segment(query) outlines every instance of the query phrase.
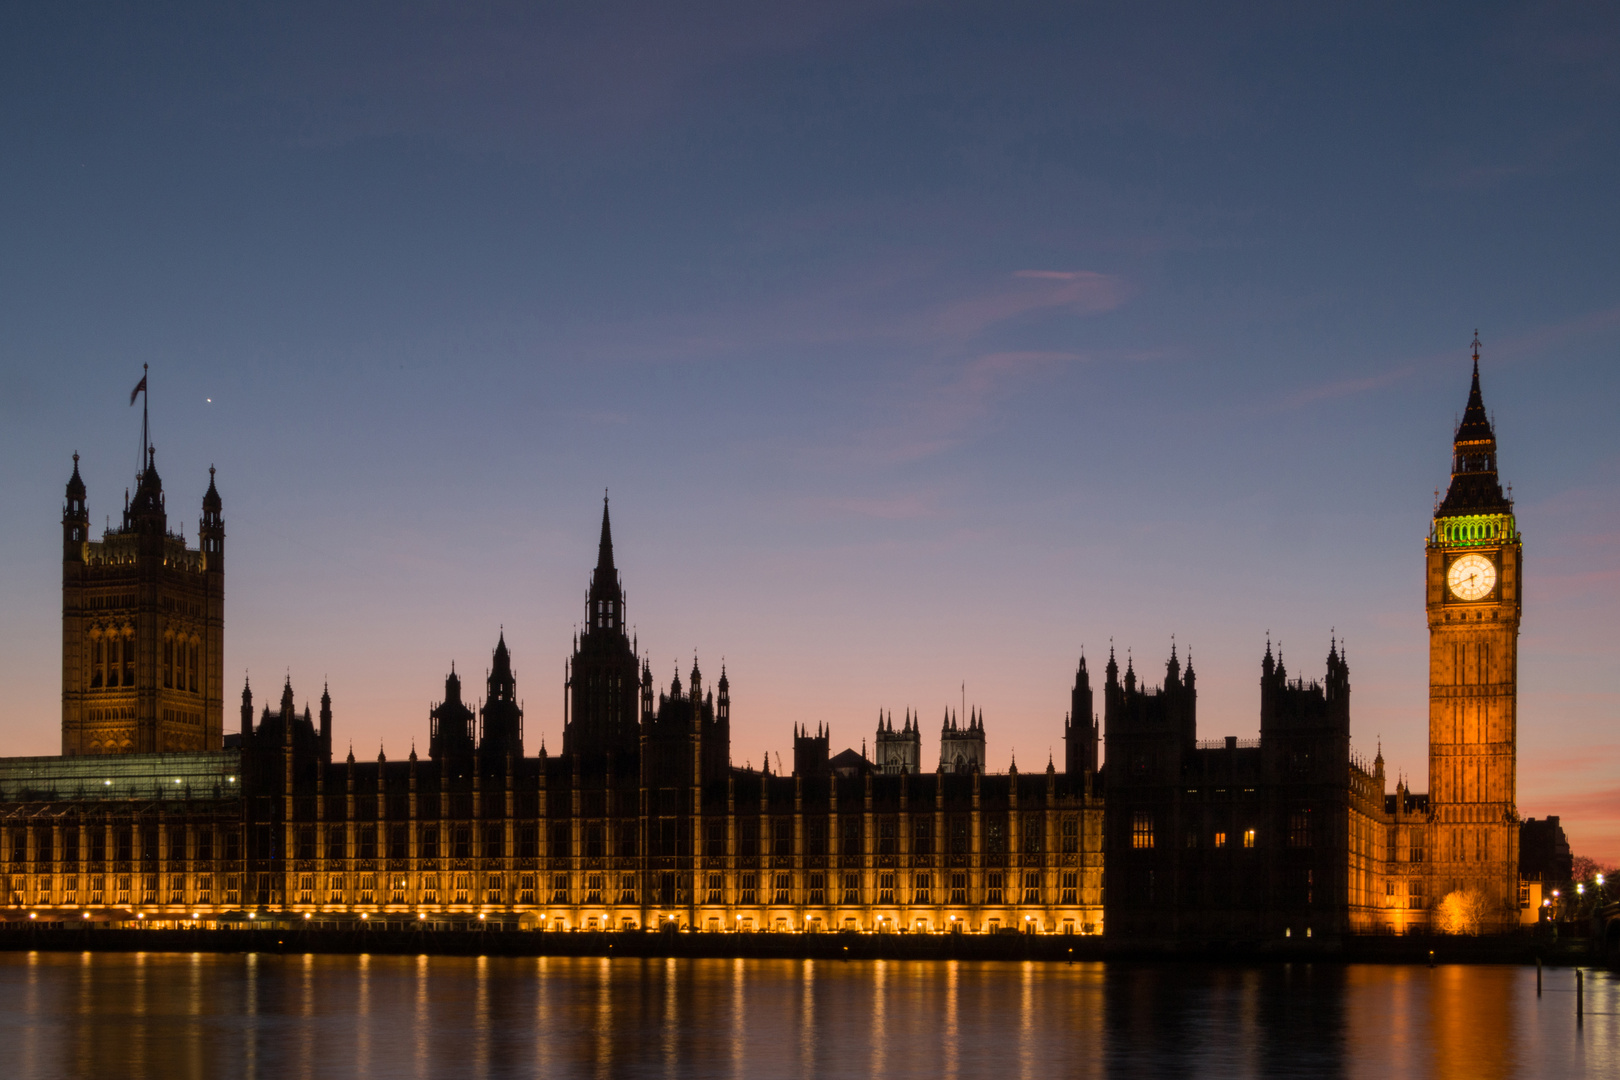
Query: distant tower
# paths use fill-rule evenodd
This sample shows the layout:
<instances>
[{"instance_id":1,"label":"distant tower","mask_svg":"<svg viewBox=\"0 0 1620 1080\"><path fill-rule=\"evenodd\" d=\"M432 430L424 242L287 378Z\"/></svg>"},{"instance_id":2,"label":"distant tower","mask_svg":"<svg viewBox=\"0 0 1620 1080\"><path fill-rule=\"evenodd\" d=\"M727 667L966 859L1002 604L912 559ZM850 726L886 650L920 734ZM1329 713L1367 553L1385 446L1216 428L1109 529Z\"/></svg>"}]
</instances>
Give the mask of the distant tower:
<instances>
[{"instance_id":1,"label":"distant tower","mask_svg":"<svg viewBox=\"0 0 1620 1080\"><path fill-rule=\"evenodd\" d=\"M794 774L801 776L820 776L828 773L829 753L829 733L825 725L819 725L813 735L809 728L794 724Z\"/></svg>"},{"instance_id":2,"label":"distant tower","mask_svg":"<svg viewBox=\"0 0 1620 1080\"><path fill-rule=\"evenodd\" d=\"M1522 546L1510 501L1498 479L1494 430L1482 403L1476 335L1472 382L1466 409L1454 436L1452 476L1445 498L1436 509L1426 548L1426 604L1430 638L1430 748L1429 755L1431 900L1438 904L1453 891L1473 890L1486 900L1489 921L1502 926L1515 919L1517 906L1516 715L1517 640L1521 614Z\"/></svg>"},{"instance_id":3,"label":"distant tower","mask_svg":"<svg viewBox=\"0 0 1620 1080\"><path fill-rule=\"evenodd\" d=\"M920 769L921 751L920 728L911 712L908 708L904 714L902 727L898 732L893 728L892 714L885 717L880 711L874 749L874 763L878 771L891 774L903 773L916 774Z\"/></svg>"},{"instance_id":4,"label":"distant tower","mask_svg":"<svg viewBox=\"0 0 1620 1080\"><path fill-rule=\"evenodd\" d=\"M1065 724L1066 771L1072 776L1097 771L1099 728L1094 711L1093 696L1085 659L1082 654L1077 669L1075 684L1071 693L1071 709Z\"/></svg>"},{"instance_id":5,"label":"distant tower","mask_svg":"<svg viewBox=\"0 0 1620 1080\"><path fill-rule=\"evenodd\" d=\"M959 726L956 715L948 710L942 725L940 743L940 769L946 772L962 773L983 772L985 764L985 737L982 716L977 710L971 710L966 726Z\"/></svg>"},{"instance_id":6,"label":"distant tower","mask_svg":"<svg viewBox=\"0 0 1620 1080\"><path fill-rule=\"evenodd\" d=\"M64 755L215 750L223 746L223 524L221 500L211 474L199 525L200 547L189 549L183 536L168 532L164 495L152 446L145 444L134 499L127 504L119 529L109 529L99 542L90 540L86 487L78 471L78 455L67 487L63 521L62 751Z\"/></svg>"},{"instance_id":7,"label":"distant tower","mask_svg":"<svg viewBox=\"0 0 1620 1080\"><path fill-rule=\"evenodd\" d=\"M587 594L585 627L578 640L569 665L567 683L568 714L565 719L563 752L597 763L619 758L628 766L638 749L642 708L650 694L642 685L641 668L625 629L625 597L614 563L608 504L605 496L598 559Z\"/></svg>"},{"instance_id":8,"label":"distant tower","mask_svg":"<svg viewBox=\"0 0 1620 1080\"><path fill-rule=\"evenodd\" d=\"M474 749L473 730L474 713L463 703L461 681L453 666L446 678L443 700L431 709L429 753L431 758L436 761L444 757L470 757Z\"/></svg>"},{"instance_id":9,"label":"distant tower","mask_svg":"<svg viewBox=\"0 0 1620 1080\"><path fill-rule=\"evenodd\" d=\"M504 754L522 757L522 710L517 700L515 679L510 662L510 657L502 631L493 654L491 667L487 680L486 696L481 715L482 727L479 750L490 759L497 760Z\"/></svg>"}]
</instances>

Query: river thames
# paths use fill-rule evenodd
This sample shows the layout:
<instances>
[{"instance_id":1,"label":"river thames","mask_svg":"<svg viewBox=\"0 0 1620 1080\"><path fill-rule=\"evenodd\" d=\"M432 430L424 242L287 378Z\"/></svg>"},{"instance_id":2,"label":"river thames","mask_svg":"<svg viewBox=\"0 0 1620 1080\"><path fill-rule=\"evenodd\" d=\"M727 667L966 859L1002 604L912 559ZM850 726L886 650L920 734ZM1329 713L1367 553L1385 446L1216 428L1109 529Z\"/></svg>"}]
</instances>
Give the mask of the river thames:
<instances>
[{"instance_id":1,"label":"river thames","mask_svg":"<svg viewBox=\"0 0 1620 1080\"><path fill-rule=\"evenodd\" d=\"M240 954L0 953L0 1045L7 1077L963 1077L1345 1077L1396 1078L1620 1075L1620 995L1612 973L1587 971L1584 1018L1576 1021L1573 970L1549 968L1539 998L1534 968L1477 966L1195 965L427 957Z\"/></svg>"}]
</instances>

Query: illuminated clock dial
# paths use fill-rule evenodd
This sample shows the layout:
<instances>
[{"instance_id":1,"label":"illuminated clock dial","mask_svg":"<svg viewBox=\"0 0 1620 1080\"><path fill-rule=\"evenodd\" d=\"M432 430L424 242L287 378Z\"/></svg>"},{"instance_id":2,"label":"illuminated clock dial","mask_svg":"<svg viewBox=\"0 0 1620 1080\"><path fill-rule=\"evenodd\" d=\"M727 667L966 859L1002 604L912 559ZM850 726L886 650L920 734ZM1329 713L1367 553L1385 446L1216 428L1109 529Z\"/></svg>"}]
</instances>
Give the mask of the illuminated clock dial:
<instances>
[{"instance_id":1,"label":"illuminated clock dial","mask_svg":"<svg viewBox=\"0 0 1620 1080\"><path fill-rule=\"evenodd\" d=\"M1475 601L1487 596L1494 588L1496 581L1496 568L1490 559L1478 554L1466 554L1451 563L1447 576L1448 585L1455 596L1465 601Z\"/></svg>"}]
</instances>

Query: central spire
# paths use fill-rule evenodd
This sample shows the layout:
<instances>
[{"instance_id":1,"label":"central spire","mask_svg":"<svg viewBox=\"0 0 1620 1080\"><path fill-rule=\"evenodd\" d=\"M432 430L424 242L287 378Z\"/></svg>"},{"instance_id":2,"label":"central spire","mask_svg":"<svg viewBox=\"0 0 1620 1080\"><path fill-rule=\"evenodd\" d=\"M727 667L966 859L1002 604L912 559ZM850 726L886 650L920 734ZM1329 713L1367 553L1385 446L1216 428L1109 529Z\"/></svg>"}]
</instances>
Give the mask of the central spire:
<instances>
[{"instance_id":1,"label":"central spire","mask_svg":"<svg viewBox=\"0 0 1620 1080\"><path fill-rule=\"evenodd\" d=\"M604 505L599 546L599 557L596 569L598 574L613 575L615 570L613 556L608 495L604 492Z\"/></svg>"},{"instance_id":2,"label":"central spire","mask_svg":"<svg viewBox=\"0 0 1620 1080\"><path fill-rule=\"evenodd\" d=\"M1483 404L1479 372L1479 342L1477 332L1472 343L1473 363L1470 392L1462 419L1454 434L1454 452L1451 481L1437 515L1441 517L1485 513L1504 513L1511 510L1511 503L1504 494L1497 472L1496 442L1490 418Z\"/></svg>"}]
</instances>

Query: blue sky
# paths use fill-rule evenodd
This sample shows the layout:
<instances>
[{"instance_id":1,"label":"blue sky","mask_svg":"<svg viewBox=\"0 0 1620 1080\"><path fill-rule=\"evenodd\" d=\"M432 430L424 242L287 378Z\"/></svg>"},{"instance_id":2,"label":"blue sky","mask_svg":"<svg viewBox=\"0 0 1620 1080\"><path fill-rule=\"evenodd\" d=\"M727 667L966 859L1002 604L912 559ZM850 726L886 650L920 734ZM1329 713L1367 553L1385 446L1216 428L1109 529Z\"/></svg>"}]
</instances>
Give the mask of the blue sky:
<instances>
[{"instance_id":1,"label":"blue sky","mask_svg":"<svg viewBox=\"0 0 1620 1080\"><path fill-rule=\"evenodd\" d=\"M560 738L563 664L592 562L602 489L609 488L631 617L657 671L725 661L735 689L734 759L787 749L793 722L830 723L839 746L869 737L878 709L922 711L928 755L942 710L964 700L985 710L992 764L1038 767L1057 749L1076 656L1129 650L1155 681L1174 638L1198 665L1202 736L1256 732L1258 664L1269 629L1297 674L1319 674L1332 631L1349 643L1355 745L1426 785L1426 634L1421 603L1422 542L1467 388L1469 339L1480 329L1484 388L1526 538L1527 596L1521 651L1520 810L1563 815L1577 850L1619 860L1620 426L1614 422L1620 325L1620 20L1612 5L795 4L287 5L9 5L0 16L0 471L1 734L8 754L53 751L59 710L57 519L72 452L80 451L94 519L117 515L140 437L127 392L149 363L158 467L189 536L212 462L228 518L227 669L269 693L288 672L302 698L330 679L342 742L406 753L452 659L477 672L504 625L528 708L529 746Z\"/></svg>"}]
</instances>

